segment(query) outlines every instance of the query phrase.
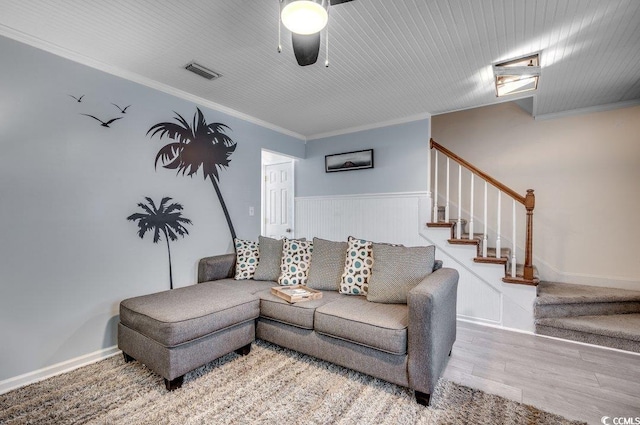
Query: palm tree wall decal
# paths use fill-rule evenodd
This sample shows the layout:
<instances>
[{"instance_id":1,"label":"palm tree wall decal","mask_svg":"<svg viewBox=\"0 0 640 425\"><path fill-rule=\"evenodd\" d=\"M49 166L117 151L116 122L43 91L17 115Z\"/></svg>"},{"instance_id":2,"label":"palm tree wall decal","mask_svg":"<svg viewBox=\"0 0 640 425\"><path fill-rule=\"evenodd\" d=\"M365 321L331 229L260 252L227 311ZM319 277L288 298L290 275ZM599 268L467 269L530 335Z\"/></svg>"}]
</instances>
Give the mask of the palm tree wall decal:
<instances>
[{"instance_id":1,"label":"palm tree wall decal","mask_svg":"<svg viewBox=\"0 0 640 425\"><path fill-rule=\"evenodd\" d=\"M162 147L156 156L155 163L156 168L160 160L164 168L177 170L178 174L193 176L201 168L205 180L209 178L214 188L224 213L231 234L232 240L237 237L225 202L219 188L219 169L228 167L230 163L229 158L238 146L225 132L229 127L221 123L207 123L201 111L198 107L191 125L176 111L174 119L179 123L169 122L157 123L148 130L147 135L151 133L151 137L158 135L161 140L165 136L176 141Z\"/></svg>"},{"instance_id":2,"label":"palm tree wall decal","mask_svg":"<svg viewBox=\"0 0 640 425\"><path fill-rule=\"evenodd\" d=\"M158 243L161 238L161 234L163 234L167 245L169 263L170 285L170 289L173 289L172 270L170 245L170 241L176 241L179 235L183 237L189 233L185 226L187 224L192 224L191 220L182 217L182 212L183 208L181 204L175 203L168 204L171 199L170 197L164 197L156 208L154 201L149 197L145 197L147 204L141 202L137 205L145 212L141 213L134 213L126 218L130 221L137 221L139 238L143 238L147 231L153 231L153 242Z\"/></svg>"}]
</instances>

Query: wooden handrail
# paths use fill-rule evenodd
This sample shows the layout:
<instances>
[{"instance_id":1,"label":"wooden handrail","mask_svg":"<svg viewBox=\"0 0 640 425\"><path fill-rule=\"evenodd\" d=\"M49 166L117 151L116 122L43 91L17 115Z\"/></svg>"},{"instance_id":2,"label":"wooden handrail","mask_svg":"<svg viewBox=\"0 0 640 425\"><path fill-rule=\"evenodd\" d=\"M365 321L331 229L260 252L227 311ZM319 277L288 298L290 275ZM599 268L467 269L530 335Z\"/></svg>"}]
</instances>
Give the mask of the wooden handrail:
<instances>
[{"instance_id":1,"label":"wooden handrail","mask_svg":"<svg viewBox=\"0 0 640 425\"><path fill-rule=\"evenodd\" d=\"M514 190L496 180L470 163L436 142L431 137L430 142L431 148L438 150L448 157L482 178L489 183L525 206L525 196L520 195Z\"/></svg>"}]
</instances>

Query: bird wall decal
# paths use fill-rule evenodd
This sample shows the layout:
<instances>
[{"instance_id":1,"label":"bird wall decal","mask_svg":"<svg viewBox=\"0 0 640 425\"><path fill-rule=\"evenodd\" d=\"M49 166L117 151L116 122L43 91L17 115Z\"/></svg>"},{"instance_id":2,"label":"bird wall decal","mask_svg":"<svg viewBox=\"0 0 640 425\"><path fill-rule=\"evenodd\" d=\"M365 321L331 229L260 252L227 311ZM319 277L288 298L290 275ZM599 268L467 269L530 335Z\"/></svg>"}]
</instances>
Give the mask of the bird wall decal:
<instances>
[{"instance_id":1,"label":"bird wall decal","mask_svg":"<svg viewBox=\"0 0 640 425\"><path fill-rule=\"evenodd\" d=\"M78 97L72 95L68 95L77 101L78 103L82 102L82 97L83 99L84 95L82 95Z\"/></svg>"},{"instance_id":2,"label":"bird wall decal","mask_svg":"<svg viewBox=\"0 0 640 425\"><path fill-rule=\"evenodd\" d=\"M82 113L79 115L84 115L92 118L100 122L101 124L101 126L109 128L111 127L109 125L115 121L123 118L124 117L119 117L111 119L110 120L105 122L98 118L92 115Z\"/></svg>"},{"instance_id":3,"label":"bird wall decal","mask_svg":"<svg viewBox=\"0 0 640 425\"><path fill-rule=\"evenodd\" d=\"M117 104L113 103L110 103L119 109L122 114L125 114L127 109L132 105L129 105L124 108L119 107Z\"/></svg>"}]
</instances>

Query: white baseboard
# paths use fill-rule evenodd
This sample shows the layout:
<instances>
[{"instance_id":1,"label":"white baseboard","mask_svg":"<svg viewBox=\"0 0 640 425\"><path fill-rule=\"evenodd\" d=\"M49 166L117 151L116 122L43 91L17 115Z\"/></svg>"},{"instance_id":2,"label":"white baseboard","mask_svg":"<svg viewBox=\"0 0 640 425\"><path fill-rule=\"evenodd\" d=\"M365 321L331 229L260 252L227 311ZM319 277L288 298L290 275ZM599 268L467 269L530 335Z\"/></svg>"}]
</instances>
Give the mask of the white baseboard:
<instances>
[{"instance_id":1,"label":"white baseboard","mask_svg":"<svg viewBox=\"0 0 640 425\"><path fill-rule=\"evenodd\" d=\"M107 348L90 353L59 363L37 370L1 381L0 382L0 395L23 386L37 382L78 368L107 358L118 354L121 352L115 345Z\"/></svg>"},{"instance_id":2,"label":"white baseboard","mask_svg":"<svg viewBox=\"0 0 640 425\"><path fill-rule=\"evenodd\" d=\"M481 319L473 318L469 316L465 316L457 315L457 321L469 323L488 327L505 330L507 331L521 333L531 335L538 335L533 332L521 329L513 328L504 326L500 324L493 322L484 321Z\"/></svg>"}]
</instances>

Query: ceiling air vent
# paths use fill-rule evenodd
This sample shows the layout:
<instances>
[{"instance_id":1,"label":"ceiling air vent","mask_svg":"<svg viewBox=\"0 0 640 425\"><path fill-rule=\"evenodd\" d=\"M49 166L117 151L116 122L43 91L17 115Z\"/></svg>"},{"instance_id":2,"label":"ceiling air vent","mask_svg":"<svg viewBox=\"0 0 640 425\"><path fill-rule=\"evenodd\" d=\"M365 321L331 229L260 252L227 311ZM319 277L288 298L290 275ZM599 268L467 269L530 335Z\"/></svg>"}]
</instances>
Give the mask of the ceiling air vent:
<instances>
[{"instance_id":1,"label":"ceiling air vent","mask_svg":"<svg viewBox=\"0 0 640 425\"><path fill-rule=\"evenodd\" d=\"M205 67L194 62L192 62L185 66L185 70L186 69L200 76L209 80L213 80L221 77L222 75Z\"/></svg>"}]
</instances>

